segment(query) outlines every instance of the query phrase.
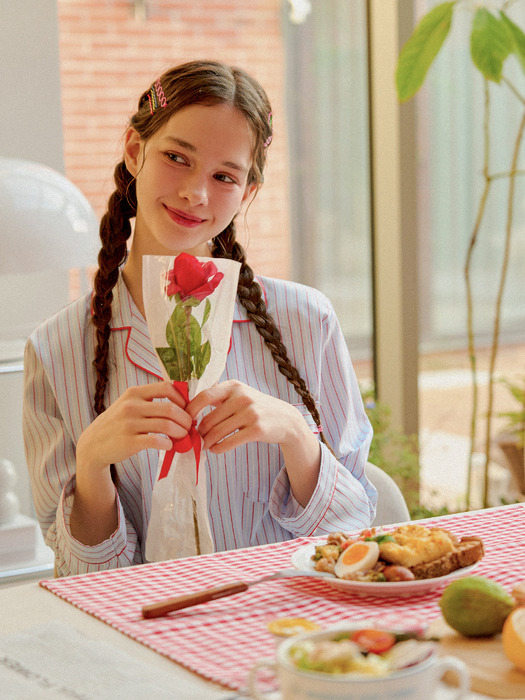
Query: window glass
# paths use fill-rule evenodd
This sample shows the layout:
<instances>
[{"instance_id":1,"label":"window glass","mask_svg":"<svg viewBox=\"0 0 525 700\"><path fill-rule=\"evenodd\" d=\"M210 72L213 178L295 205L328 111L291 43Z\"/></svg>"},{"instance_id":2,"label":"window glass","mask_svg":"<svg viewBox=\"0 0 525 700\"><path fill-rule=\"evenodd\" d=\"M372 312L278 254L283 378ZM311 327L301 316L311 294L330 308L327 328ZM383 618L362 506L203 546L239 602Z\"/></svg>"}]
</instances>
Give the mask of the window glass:
<instances>
[{"instance_id":1,"label":"window glass","mask_svg":"<svg viewBox=\"0 0 525 700\"><path fill-rule=\"evenodd\" d=\"M470 437L472 390L468 350L466 293L464 267L483 186L483 114L484 86L481 74L471 64L469 36L474 4L457 2L449 36L415 100L416 112L415 147L417 171L419 351L419 437L423 504L454 509L465 506ZM359 378L372 377L372 261L371 238L366 3L341 0L314 1L308 19L297 26L285 21L293 254L295 278L322 290L330 297L340 318ZM482 480L485 419L487 407L487 373L504 248L509 178L496 177L491 187L488 206L473 257L471 271L480 391L473 473L474 493ZM525 177L517 177L513 218L513 238L503 299L497 374L509 378L523 377L525 370L525 287L522 280L525 267ZM493 175L508 172L523 109L522 100L505 84L490 84L491 120L490 170ZM504 458L495 451L492 458L498 462L493 470L496 497L512 498ZM502 428L499 413L517 408L500 384L495 390L493 433ZM485 3L493 14L503 7L520 27L525 27L525 3L511 2ZM523 96L523 72L514 57L505 62L505 70ZM441 0L414 0L417 21ZM377 65L376 70L394 74L395 66ZM374 192L374 199L386 196L381 192Z\"/></svg>"},{"instance_id":2,"label":"window glass","mask_svg":"<svg viewBox=\"0 0 525 700\"><path fill-rule=\"evenodd\" d=\"M484 182L483 176L483 78L472 65L468 40L473 14L457 6L454 11L452 29L418 97L418 188L420 244L420 337L423 349L465 347L466 314L464 268L469 241L473 231ZM490 339L504 247L509 183L506 177L493 182L483 225L480 230L472 263L472 278L475 301L475 326L479 342L485 344ZM525 299L523 281L525 265L525 237L524 233L525 211L525 178L517 178L514 211L515 232L504 299L502 333L503 340L523 339L525 328ZM491 123L490 172L495 173L508 172L523 107L506 85L490 83ZM515 58L505 62L505 70L523 92L523 74ZM515 2L508 12L521 27L525 26L525 7ZM418 18L437 4L436 0L417 0Z\"/></svg>"},{"instance_id":3,"label":"window glass","mask_svg":"<svg viewBox=\"0 0 525 700\"><path fill-rule=\"evenodd\" d=\"M353 359L370 362L372 324L369 166L366 3L361 1L326 0L312 3L312 11L303 23L295 25L285 19L286 45L288 120L291 159L291 177L292 242L295 279L320 289L330 298L342 325Z\"/></svg>"},{"instance_id":4,"label":"window glass","mask_svg":"<svg viewBox=\"0 0 525 700\"><path fill-rule=\"evenodd\" d=\"M498 292L503 261L508 209L509 178L499 176L508 173L523 111L522 97L518 98L504 81L499 84L490 81L489 172L494 176L470 265L478 390L469 503L467 499L473 392L468 346L466 285L464 272L470 239L474 232L484 184L484 79L473 66L470 54L470 35L475 4L458 3L454 8L452 28L416 99L417 119L420 337L419 388L420 459L422 467L422 500L430 506L452 508L481 507L485 466L488 399L488 374ZM517 410L518 404L497 378L521 380L525 371L525 287L522 280L525 267L525 178L518 176L515 185L512 243L502 304L492 410L489 506L516 499L510 465L498 445L498 435L506 423L501 413ZM483 3L495 16L502 7L522 29L525 25L525 7L523 3ZM505 60L504 71L523 97L525 90L523 73L514 56ZM416 0L417 20L438 4L436 0ZM523 155L517 169L523 170Z\"/></svg>"}]
</instances>

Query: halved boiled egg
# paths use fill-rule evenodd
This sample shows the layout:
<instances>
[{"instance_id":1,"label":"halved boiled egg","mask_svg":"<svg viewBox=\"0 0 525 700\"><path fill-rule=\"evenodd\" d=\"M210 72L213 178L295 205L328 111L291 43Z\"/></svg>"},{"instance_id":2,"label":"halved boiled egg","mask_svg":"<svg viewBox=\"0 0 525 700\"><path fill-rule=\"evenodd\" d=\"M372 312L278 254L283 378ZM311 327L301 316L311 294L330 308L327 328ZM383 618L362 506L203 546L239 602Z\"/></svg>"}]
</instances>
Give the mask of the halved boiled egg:
<instances>
[{"instance_id":1,"label":"halved boiled egg","mask_svg":"<svg viewBox=\"0 0 525 700\"><path fill-rule=\"evenodd\" d=\"M368 541L360 540L351 545L343 551L335 565L335 575L340 578L345 578L346 576L371 569L377 562L379 558L380 551L378 543L373 540Z\"/></svg>"}]
</instances>

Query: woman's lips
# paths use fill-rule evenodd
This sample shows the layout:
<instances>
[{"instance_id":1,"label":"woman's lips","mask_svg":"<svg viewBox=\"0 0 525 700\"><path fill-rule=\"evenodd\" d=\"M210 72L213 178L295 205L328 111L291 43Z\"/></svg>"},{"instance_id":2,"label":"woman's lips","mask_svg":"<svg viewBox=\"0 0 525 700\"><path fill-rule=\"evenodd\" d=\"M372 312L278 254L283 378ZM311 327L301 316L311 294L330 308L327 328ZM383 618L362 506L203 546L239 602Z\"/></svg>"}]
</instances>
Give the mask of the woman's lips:
<instances>
[{"instance_id":1,"label":"woman's lips","mask_svg":"<svg viewBox=\"0 0 525 700\"><path fill-rule=\"evenodd\" d=\"M178 224L187 227L192 228L202 224L205 219L200 218L184 212L180 210L172 209L164 205L168 214L173 221Z\"/></svg>"}]
</instances>

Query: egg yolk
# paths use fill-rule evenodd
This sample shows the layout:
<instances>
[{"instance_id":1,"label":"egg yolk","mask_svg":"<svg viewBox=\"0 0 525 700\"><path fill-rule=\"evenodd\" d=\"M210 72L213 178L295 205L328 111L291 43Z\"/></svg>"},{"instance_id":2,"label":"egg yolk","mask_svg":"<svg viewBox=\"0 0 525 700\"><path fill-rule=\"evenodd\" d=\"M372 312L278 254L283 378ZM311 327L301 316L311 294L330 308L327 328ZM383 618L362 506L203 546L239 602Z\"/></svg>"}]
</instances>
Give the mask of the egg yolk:
<instances>
[{"instance_id":1,"label":"egg yolk","mask_svg":"<svg viewBox=\"0 0 525 700\"><path fill-rule=\"evenodd\" d=\"M360 561L362 559L369 553L369 548L366 543L359 543L359 542L352 545L343 552L342 557L342 562L347 565L353 564Z\"/></svg>"}]
</instances>

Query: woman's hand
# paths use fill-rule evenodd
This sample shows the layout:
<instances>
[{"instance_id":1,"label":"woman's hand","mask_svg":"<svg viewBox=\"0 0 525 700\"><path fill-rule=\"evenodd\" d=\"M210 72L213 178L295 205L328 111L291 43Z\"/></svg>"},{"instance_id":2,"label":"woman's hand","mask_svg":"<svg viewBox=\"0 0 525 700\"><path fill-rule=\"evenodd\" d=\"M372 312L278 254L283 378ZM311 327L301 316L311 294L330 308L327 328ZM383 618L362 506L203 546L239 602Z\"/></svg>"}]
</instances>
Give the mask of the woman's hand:
<instances>
[{"instance_id":1,"label":"woman's hand","mask_svg":"<svg viewBox=\"0 0 525 700\"><path fill-rule=\"evenodd\" d=\"M86 545L95 545L109 538L118 526L115 488L110 475L110 464L121 461L144 449L170 450L172 443L171 438L178 439L186 436L193 420L184 409L185 400L169 381L129 388L112 404L89 425L79 438L76 450L76 471L75 492L70 521L71 534ZM156 399L169 399L160 402Z\"/></svg>"},{"instance_id":2,"label":"woman's hand","mask_svg":"<svg viewBox=\"0 0 525 700\"><path fill-rule=\"evenodd\" d=\"M298 409L286 402L258 391L236 380L229 380L201 392L186 407L188 414L194 419L207 405L215 408L202 419L198 427L204 443L204 448L218 454L226 452L248 442L276 443L280 445L294 496L301 505L306 505L316 487L320 463L320 445Z\"/></svg>"},{"instance_id":3,"label":"woman's hand","mask_svg":"<svg viewBox=\"0 0 525 700\"><path fill-rule=\"evenodd\" d=\"M215 410L203 417L198 428L204 442L204 448L216 453L223 453L248 442L263 442L283 444L294 438L300 413L291 405L281 400L262 393L236 380L229 380L199 393L188 405L186 409L193 419L207 406L214 406Z\"/></svg>"},{"instance_id":4,"label":"woman's hand","mask_svg":"<svg viewBox=\"0 0 525 700\"><path fill-rule=\"evenodd\" d=\"M112 404L90 424L80 437L77 444L77 471L86 464L91 471L104 469L111 463L119 462L144 449L170 450L172 443L169 438L179 439L185 436L191 426L191 418L184 409L185 401L181 395L170 382L165 381L147 385L129 388ZM160 401L156 399L168 399L168 401Z\"/></svg>"}]
</instances>

